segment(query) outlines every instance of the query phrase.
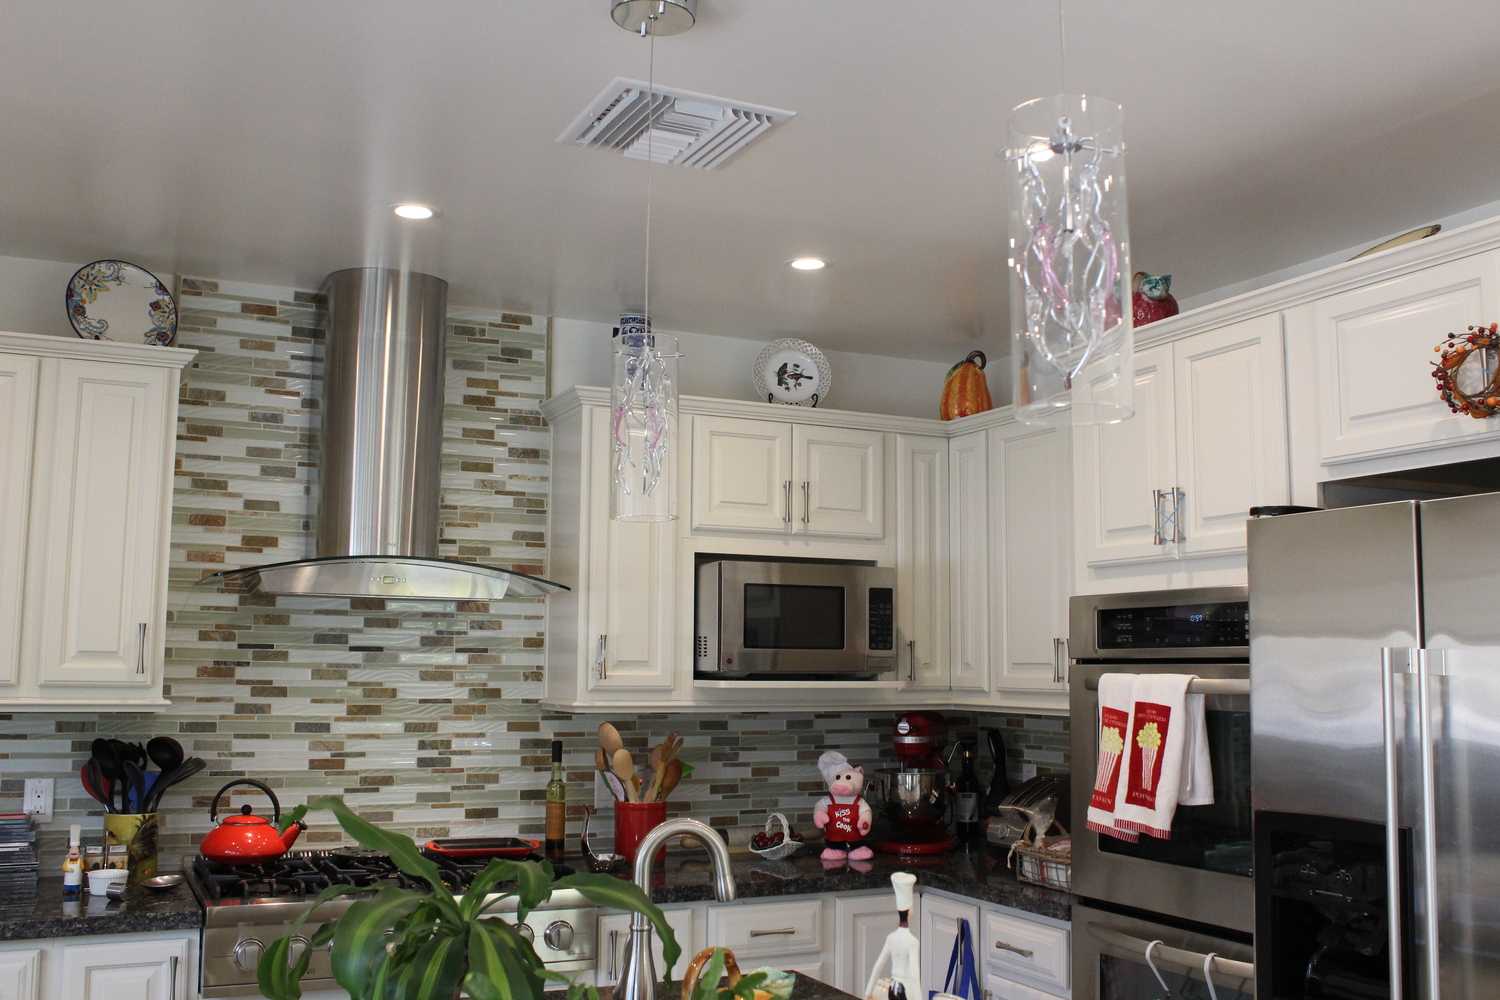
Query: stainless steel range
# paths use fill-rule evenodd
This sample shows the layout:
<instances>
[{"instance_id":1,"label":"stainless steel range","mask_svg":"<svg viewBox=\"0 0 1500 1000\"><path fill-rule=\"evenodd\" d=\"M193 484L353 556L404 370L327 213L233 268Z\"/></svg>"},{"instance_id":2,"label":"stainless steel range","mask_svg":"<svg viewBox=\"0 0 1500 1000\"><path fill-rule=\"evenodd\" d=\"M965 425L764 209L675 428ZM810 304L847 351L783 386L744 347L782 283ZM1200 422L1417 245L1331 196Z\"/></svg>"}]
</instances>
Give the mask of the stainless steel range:
<instances>
[{"instance_id":1,"label":"stainless steel range","mask_svg":"<svg viewBox=\"0 0 1500 1000\"><path fill-rule=\"evenodd\" d=\"M272 862L256 865L224 865L196 857L188 872L188 881L205 911L202 947L201 992L203 997L258 996L255 969L264 948L288 931L319 892L336 883L367 886L372 893L391 885L422 889L426 884L407 878L384 854L356 849L290 852ZM596 908L575 890L559 890L542 907L528 914L519 932L529 939L548 968L560 972L592 971L597 965ZM485 866L485 860L461 860L430 855L457 896ZM305 991L336 989L327 948L313 956L303 987ZM347 897L324 904L318 914L332 920L347 909L359 897ZM495 918L514 923L516 907L513 899L500 903L492 912ZM300 939L302 948L324 920L304 924ZM292 958L300 956L298 941L293 941ZM557 866L559 874L566 874L566 866Z\"/></svg>"}]
</instances>

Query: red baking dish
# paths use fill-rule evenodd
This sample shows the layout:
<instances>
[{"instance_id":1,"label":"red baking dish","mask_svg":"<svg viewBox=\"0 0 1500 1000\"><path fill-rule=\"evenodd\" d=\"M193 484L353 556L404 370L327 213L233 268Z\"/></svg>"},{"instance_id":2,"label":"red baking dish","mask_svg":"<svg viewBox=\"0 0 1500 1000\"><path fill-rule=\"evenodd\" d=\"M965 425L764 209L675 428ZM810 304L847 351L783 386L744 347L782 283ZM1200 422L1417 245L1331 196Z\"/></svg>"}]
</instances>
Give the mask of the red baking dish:
<instances>
[{"instance_id":1,"label":"red baking dish","mask_svg":"<svg viewBox=\"0 0 1500 1000\"><path fill-rule=\"evenodd\" d=\"M426 851L446 857L467 859L488 858L523 859L540 850L543 841L506 837L480 838L449 838L429 840L425 846Z\"/></svg>"}]
</instances>

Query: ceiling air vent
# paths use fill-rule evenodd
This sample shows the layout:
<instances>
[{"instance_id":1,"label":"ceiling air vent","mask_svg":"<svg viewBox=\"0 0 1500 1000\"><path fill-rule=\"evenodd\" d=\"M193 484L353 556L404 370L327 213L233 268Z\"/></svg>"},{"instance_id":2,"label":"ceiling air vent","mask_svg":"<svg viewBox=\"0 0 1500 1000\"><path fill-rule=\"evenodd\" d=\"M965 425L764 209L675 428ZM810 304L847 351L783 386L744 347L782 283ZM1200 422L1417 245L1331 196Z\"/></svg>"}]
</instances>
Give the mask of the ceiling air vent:
<instances>
[{"instance_id":1,"label":"ceiling air vent","mask_svg":"<svg viewBox=\"0 0 1500 1000\"><path fill-rule=\"evenodd\" d=\"M656 86L648 98L648 83L616 77L559 136L557 141L616 150L633 159L649 159L655 162L710 169L719 167L778 123L795 116L795 112L737 102L713 96Z\"/></svg>"}]
</instances>

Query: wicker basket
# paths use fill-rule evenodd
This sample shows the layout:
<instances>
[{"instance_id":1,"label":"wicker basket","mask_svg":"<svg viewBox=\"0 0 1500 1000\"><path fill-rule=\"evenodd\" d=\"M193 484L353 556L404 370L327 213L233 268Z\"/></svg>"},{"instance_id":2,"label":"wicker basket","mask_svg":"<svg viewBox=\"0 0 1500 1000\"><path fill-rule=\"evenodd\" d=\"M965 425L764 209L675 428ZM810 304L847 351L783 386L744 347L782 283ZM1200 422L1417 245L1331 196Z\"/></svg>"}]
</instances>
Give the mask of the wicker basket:
<instances>
[{"instance_id":1,"label":"wicker basket","mask_svg":"<svg viewBox=\"0 0 1500 1000\"><path fill-rule=\"evenodd\" d=\"M1024 841L1017 841L1012 847L1010 861L1019 880L1032 883L1071 893L1071 843L1065 845L1061 850L1039 849Z\"/></svg>"},{"instance_id":2,"label":"wicker basket","mask_svg":"<svg viewBox=\"0 0 1500 1000\"><path fill-rule=\"evenodd\" d=\"M750 850L758 856L773 861L788 858L802 846L802 842L791 839L791 828L785 816L780 812L769 815L763 828L767 834L778 832L774 827L779 822L780 831L784 836L782 843L766 849L757 849L752 846Z\"/></svg>"}]
</instances>

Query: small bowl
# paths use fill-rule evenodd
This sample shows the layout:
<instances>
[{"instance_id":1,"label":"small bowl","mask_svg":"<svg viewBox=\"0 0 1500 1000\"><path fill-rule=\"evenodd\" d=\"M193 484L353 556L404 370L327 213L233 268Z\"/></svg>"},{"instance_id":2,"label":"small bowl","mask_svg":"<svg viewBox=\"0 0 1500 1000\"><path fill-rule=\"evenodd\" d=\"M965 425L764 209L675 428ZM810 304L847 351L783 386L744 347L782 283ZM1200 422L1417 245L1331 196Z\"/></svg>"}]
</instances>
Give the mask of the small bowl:
<instances>
[{"instance_id":1,"label":"small bowl","mask_svg":"<svg viewBox=\"0 0 1500 1000\"><path fill-rule=\"evenodd\" d=\"M107 895L110 886L118 883L123 885L128 877L128 873L125 869L101 868L87 872L89 891L90 895L102 897Z\"/></svg>"}]
</instances>

